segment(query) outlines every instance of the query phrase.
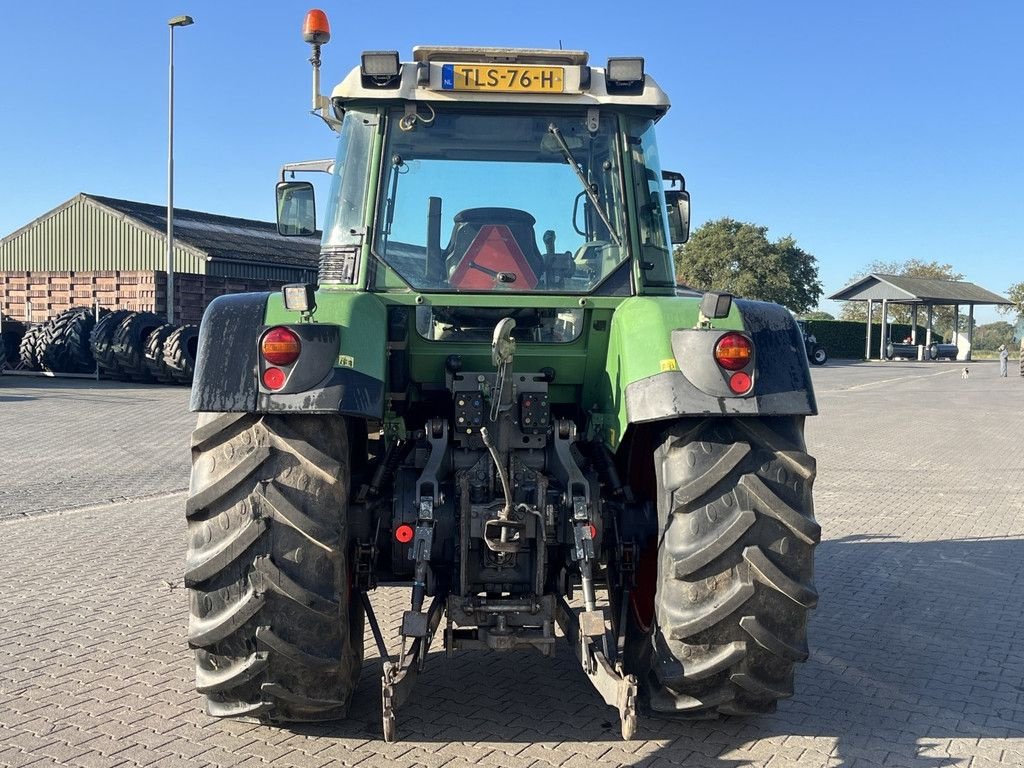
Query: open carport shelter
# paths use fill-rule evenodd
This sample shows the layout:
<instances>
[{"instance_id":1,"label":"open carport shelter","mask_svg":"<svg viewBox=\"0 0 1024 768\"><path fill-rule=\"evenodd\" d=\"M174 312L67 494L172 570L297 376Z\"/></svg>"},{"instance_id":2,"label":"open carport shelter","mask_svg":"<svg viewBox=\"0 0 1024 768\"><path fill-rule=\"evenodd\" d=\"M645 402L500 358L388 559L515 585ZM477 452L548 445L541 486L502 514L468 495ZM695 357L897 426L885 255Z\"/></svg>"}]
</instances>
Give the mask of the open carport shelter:
<instances>
[{"instance_id":1,"label":"open carport shelter","mask_svg":"<svg viewBox=\"0 0 1024 768\"><path fill-rule=\"evenodd\" d=\"M978 305L1012 305L1008 299L970 282L879 274L869 274L828 298L838 301L867 301L865 359L872 359L871 328L874 303L880 304L882 334L879 341L878 359L884 359L887 341L885 330L888 326L888 311L891 304L908 305L912 307L912 333L911 344L917 345L918 310L922 306L927 311L925 348L931 345L935 306L953 306L958 327L961 306L968 305L968 319L966 345L960 349L958 359L970 360L974 321L974 307ZM954 341L959 340L959 327L954 329Z\"/></svg>"},{"instance_id":2,"label":"open carport shelter","mask_svg":"<svg viewBox=\"0 0 1024 768\"><path fill-rule=\"evenodd\" d=\"M166 207L82 193L0 240L0 311L14 319L40 323L68 308L98 302L100 306L166 314ZM319 254L319 237L282 237L274 223L175 208L174 217L174 318L181 323L198 323L208 302L225 293L273 290L286 283L316 283Z\"/></svg>"}]
</instances>

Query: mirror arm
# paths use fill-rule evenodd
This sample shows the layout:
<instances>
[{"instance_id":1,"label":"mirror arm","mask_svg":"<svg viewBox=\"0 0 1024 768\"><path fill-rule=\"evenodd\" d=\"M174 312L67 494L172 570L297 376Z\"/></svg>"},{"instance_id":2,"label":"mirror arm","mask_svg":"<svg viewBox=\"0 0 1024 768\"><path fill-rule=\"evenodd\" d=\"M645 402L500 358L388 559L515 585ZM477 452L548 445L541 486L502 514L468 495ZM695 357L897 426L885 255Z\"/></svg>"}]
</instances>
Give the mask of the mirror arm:
<instances>
[{"instance_id":1,"label":"mirror arm","mask_svg":"<svg viewBox=\"0 0 1024 768\"><path fill-rule=\"evenodd\" d=\"M681 173L674 171L670 171L662 170L662 180L671 184L679 184L680 190L685 191L685 178Z\"/></svg>"}]
</instances>

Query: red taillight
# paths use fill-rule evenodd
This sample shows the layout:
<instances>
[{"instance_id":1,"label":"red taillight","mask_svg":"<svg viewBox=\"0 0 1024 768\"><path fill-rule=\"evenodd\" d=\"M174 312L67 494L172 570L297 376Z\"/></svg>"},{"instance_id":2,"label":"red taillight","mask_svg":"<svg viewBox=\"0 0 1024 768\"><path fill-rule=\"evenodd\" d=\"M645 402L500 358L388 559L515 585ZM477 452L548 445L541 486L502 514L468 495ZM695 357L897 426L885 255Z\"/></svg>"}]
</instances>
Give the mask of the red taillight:
<instances>
[{"instance_id":1,"label":"red taillight","mask_svg":"<svg viewBox=\"0 0 1024 768\"><path fill-rule=\"evenodd\" d=\"M274 365L289 365L295 362L301 351L301 344L298 336L288 328L276 327L264 334L260 346L261 353L265 360Z\"/></svg>"},{"instance_id":2,"label":"red taillight","mask_svg":"<svg viewBox=\"0 0 1024 768\"><path fill-rule=\"evenodd\" d=\"M408 524L401 524L395 529L394 534L395 539L400 543L405 544L410 542L414 537L414 530L412 526Z\"/></svg>"},{"instance_id":3,"label":"red taillight","mask_svg":"<svg viewBox=\"0 0 1024 768\"><path fill-rule=\"evenodd\" d=\"M737 333L730 333L721 337L716 344L714 351L714 358L721 367L731 371L737 371L748 365L752 358L752 346L746 337Z\"/></svg>"},{"instance_id":4,"label":"red taillight","mask_svg":"<svg viewBox=\"0 0 1024 768\"><path fill-rule=\"evenodd\" d=\"M277 390L283 387L286 380L286 376L285 372L278 368L271 367L265 370L262 377L264 386L268 389L273 390Z\"/></svg>"},{"instance_id":5,"label":"red taillight","mask_svg":"<svg viewBox=\"0 0 1024 768\"><path fill-rule=\"evenodd\" d=\"M750 375L743 371L739 371L730 375L728 383L732 392L738 395L744 395L750 391L752 384L752 380Z\"/></svg>"}]
</instances>

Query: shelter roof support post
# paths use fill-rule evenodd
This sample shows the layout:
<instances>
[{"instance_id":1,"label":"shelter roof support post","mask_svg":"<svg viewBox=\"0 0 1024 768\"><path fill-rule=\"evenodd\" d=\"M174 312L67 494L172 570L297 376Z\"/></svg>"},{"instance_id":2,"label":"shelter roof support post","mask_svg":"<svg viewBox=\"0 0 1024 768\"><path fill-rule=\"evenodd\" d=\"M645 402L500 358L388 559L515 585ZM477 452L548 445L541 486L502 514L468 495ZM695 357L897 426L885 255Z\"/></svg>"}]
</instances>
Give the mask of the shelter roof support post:
<instances>
[{"instance_id":1,"label":"shelter roof support post","mask_svg":"<svg viewBox=\"0 0 1024 768\"><path fill-rule=\"evenodd\" d=\"M874 303L872 299L867 299L866 324L866 333L865 356L865 361L870 361L871 357L871 342L872 318Z\"/></svg>"},{"instance_id":2,"label":"shelter roof support post","mask_svg":"<svg viewBox=\"0 0 1024 768\"><path fill-rule=\"evenodd\" d=\"M889 341L888 336L888 299L882 299L881 306L881 326L879 356L879 360L886 360L886 353L887 345Z\"/></svg>"},{"instance_id":3,"label":"shelter roof support post","mask_svg":"<svg viewBox=\"0 0 1024 768\"><path fill-rule=\"evenodd\" d=\"M963 359L967 361L972 361L973 340L974 319L974 303L969 304L967 336L967 348Z\"/></svg>"},{"instance_id":4,"label":"shelter roof support post","mask_svg":"<svg viewBox=\"0 0 1024 768\"><path fill-rule=\"evenodd\" d=\"M960 359L961 354L959 348L961 346L959 343L959 304L954 304L954 308L952 326L952 337L951 342L958 347L957 359Z\"/></svg>"},{"instance_id":5,"label":"shelter roof support post","mask_svg":"<svg viewBox=\"0 0 1024 768\"><path fill-rule=\"evenodd\" d=\"M917 343L918 306L919 304L912 304L911 321L911 344L916 345Z\"/></svg>"},{"instance_id":6,"label":"shelter roof support post","mask_svg":"<svg viewBox=\"0 0 1024 768\"><path fill-rule=\"evenodd\" d=\"M934 308L932 304L927 304L927 318L926 339L925 343L926 347L930 347L932 340L932 335L934 319Z\"/></svg>"}]
</instances>

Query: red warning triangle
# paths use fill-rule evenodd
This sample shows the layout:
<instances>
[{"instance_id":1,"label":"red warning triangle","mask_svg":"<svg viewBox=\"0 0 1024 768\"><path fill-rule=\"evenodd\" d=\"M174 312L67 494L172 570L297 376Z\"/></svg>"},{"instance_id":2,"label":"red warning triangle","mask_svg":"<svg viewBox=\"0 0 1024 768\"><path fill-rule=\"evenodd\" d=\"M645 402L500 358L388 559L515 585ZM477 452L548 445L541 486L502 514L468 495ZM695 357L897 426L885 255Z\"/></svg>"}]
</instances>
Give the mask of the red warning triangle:
<instances>
[{"instance_id":1,"label":"red warning triangle","mask_svg":"<svg viewBox=\"0 0 1024 768\"><path fill-rule=\"evenodd\" d=\"M538 279L508 227L504 225L483 225L474 238L461 261L450 277L450 284L458 290L505 290L520 291L531 290L537 286ZM499 272L516 276L513 281L498 281Z\"/></svg>"}]
</instances>

